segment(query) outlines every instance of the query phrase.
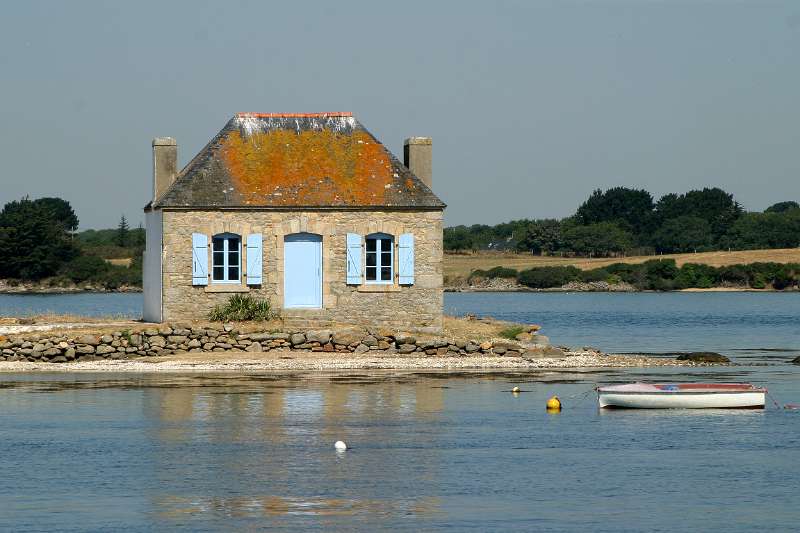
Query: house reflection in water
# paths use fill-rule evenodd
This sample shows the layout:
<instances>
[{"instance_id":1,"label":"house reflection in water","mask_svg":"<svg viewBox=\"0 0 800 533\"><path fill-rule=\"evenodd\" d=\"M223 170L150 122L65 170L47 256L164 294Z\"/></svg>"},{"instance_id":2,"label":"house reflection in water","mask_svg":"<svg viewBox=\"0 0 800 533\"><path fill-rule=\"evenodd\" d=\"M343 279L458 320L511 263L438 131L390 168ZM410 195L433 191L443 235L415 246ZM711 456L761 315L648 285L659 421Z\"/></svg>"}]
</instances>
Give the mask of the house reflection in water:
<instances>
[{"instance_id":1,"label":"house reflection in water","mask_svg":"<svg viewBox=\"0 0 800 533\"><path fill-rule=\"evenodd\" d=\"M144 406L153 424L151 437L155 456L153 475L162 489L151 496L152 511L162 519L209 514L272 517L302 513L321 517L373 513L375 519L437 513L438 500L421 493L412 500L398 501L390 488L393 482L409 483L409 475L428 485L437 483L438 455L436 441L444 430L439 420L444 407L444 391L434 380L374 381L363 377L308 381L295 379L267 380L254 376L193 379L170 386L149 389ZM332 443L341 438L352 447L345 455L336 455ZM423 454L415 453L420 446L428 449Z\"/></svg>"}]
</instances>

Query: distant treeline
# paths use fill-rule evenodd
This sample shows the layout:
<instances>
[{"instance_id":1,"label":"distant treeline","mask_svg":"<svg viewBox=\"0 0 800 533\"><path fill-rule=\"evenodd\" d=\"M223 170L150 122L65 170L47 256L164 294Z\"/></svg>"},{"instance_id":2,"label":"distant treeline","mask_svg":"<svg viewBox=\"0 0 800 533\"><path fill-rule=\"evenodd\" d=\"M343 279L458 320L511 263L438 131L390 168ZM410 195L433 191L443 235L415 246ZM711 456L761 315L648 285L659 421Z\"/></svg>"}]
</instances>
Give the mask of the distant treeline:
<instances>
[{"instance_id":1,"label":"distant treeline","mask_svg":"<svg viewBox=\"0 0 800 533\"><path fill-rule=\"evenodd\" d=\"M745 212L730 194L718 188L706 188L681 194L667 194L655 202L650 192L617 186L604 192L598 189L579 207L574 215L563 219L521 219L493 226L481 225L447 227L444 231L444 249L450 251L475 250L499 250L525 252L537 254L562 254L580 256L615 256L626 254L676 253L701 251L788 248L800 246L800 205L793 200L777 203L762 212Z\"/></svg>"},{"instance_id":2,"label":"distant treeline","mask_svg":"<svg viewBox=\"0 0 800 533\"><path fill-rule=\"evenodd\" d=\"M142 252L144 244L144 232L142 228L130 229L124 215L116 229L106 230L87 230L76 234L79 222L69 202L59 198L41 198L34 200L25 197L20 200L7 203L0 212L0 278L15 281L38 281L46 279L51 286L61 286L71 283L88 283L108 289L115 289L121 286L142 286ZM130 266L111 264L104 259L131 258Z\"/></svg>"},{"instance_id":3,"label":"distant treeline","mask_svg":"<svg viewBox=\"0 0 800 533\"><path fill-rule=\"evenodd\" d=\"M673 259L655 259L638 264L618 263L590 270L581 270L573 266L557 266L537 267L521 271L504 267L496 267L487 271L477 270L471 273L469 280L501 278L516 279L520 284L537 289L557 288L572 282L606 282L611 285L626 283L640 290L676 290L690 288L732 287L741 288L747 287L757 289L772 288L777 290L797 289L800 281L800 264L758 263L717 267L701 264L687 263L678 268Z\"/></svg>"}]
</instances>

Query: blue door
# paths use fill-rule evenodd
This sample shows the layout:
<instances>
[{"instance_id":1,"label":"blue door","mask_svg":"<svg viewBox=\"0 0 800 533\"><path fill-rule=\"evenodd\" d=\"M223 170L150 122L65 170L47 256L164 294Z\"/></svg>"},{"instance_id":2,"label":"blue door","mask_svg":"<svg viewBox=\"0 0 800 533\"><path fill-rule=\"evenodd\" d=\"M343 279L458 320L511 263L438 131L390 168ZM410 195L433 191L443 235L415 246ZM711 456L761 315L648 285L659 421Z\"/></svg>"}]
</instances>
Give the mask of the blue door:
<instances>
[{"instance_id":1,"label":"blue door","mask_svg":"<svg viewBox=\"0 0 800 533\"><path fill-rule=\"evenodd\" d=\"M307 233L298 233L285 236L284 242L284 308L322 308L322 238L318 235Z\"/></svg>"}]
</instances>

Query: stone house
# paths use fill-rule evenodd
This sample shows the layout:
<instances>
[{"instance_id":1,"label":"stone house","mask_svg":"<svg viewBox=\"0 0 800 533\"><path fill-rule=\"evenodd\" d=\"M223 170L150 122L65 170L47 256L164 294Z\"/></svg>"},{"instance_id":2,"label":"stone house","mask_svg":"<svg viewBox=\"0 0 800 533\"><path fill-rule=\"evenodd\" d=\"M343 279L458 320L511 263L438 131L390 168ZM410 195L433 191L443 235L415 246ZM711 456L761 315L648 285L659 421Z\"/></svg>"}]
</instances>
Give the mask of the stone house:
<instances>
[{"instance_id":1,"label":"stone house","mask_svg":"<svg viewBox=\"0 0 800 533\"><path fill-rule=\"evenodd\" d=\"M405 140L403 164L349 113L291 114L240 113L233 117L213 139L178 173L177 168L177 144L173 138L156 138L153 142L153 198L146 208L146 246L144 262L144 320L152 322L204 319L215 304L223 303L234 293L244 293L267 299L289 325L322 327L349 324L434 332L441 329L443 308L442 235L443 202L431 191L431 139L416 137Z\"/></svg>"}]
</instances>

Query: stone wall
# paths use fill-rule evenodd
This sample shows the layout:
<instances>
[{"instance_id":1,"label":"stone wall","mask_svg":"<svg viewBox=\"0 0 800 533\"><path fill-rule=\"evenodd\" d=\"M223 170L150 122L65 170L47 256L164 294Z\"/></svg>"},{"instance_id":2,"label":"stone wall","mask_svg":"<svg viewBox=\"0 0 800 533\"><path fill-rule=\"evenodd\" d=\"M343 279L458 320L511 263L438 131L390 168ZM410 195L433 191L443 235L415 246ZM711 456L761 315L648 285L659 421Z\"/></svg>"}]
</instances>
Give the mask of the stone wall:
<instances>
[{"instance_id":1,"label":"stone wall","mask_svg":"<svg viewBox=\"0 0 800 533\"><path fill-rule=\"evenodd\" d=\"M246 292L260 298L268 298L287 324L299 327L332 327L340 324L379 325L407 330L438 332L442 327L443 289L442 276L442 211L419 212L399 211L306 211L171 211L165 210L163 216L163 321L202 320L214 305L226 302L233 292ZM244 242L249 233L261 233L263 237L263 285L255 287L223 285L192 286L192 233L196 232L212 235L227 232L240 234ZM415 238L415 283L410 286L391 285L387 286L365 285L355 286L346 284L346 233L357 233L363 236L377 232L389 233L397 238L401 233L412 233ZM283 245L285 236L299 231L322 235L323 273L323 308L312 310L283 309ZM241 264L248 264L245 253Z\"/></svg>"},{"instance_id":2,"label":"stone wall","mask_svg":"<svg viewBox=\"0 0 800 533\"><path fill-rule=\"evenodd\" d=\"M8 337L0 336L0 361L27 361L60 363L106 359L128 359L147 356L161 356L179 353L226 352L242 351L263 352L280 349L367 354L411 354L431 356L462 356L486 354L509 356L540 356L564 355L561 351L544 343L532 342L459 340L429 336L418 338L412 334L381 327L366 328L357 326L349 326L333 329L269 331L257 326L238 327L232 324L174 325L163 324L129 330L100 333L39 333Z\"/></svg>"}]
</instances>

